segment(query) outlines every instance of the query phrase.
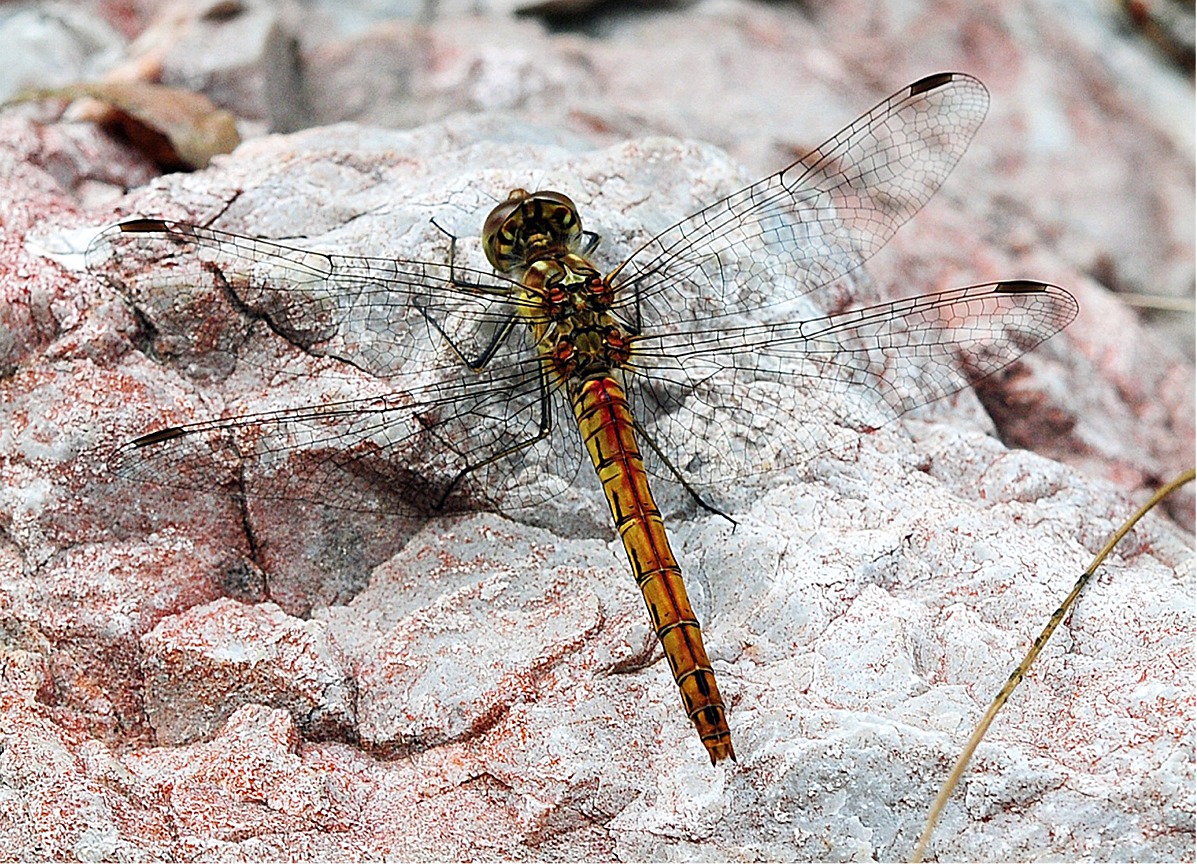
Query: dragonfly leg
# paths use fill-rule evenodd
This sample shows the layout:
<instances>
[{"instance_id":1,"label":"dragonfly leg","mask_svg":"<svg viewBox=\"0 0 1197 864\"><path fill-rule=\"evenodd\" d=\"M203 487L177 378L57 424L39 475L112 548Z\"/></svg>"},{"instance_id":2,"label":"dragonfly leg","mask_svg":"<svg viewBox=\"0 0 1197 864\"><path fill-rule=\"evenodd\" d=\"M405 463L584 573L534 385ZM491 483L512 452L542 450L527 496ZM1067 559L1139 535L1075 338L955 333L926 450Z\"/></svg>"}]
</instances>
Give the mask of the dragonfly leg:
<instances>
[{"instance_id":1,"label":"dragonfly leg","mask_svg":"<svg viewBox=\"0 0 1197 864\"><path fill-rule=\"evenodd\" d=\"M581 231L581 242L576 253L584 257L588 257L600 245L602 238L601 234L588 230Z\"/></svg>"},{"instance_id":2,"label":"dragonfly leg","mask_svg":"<svg viewBox=\"0 0 1197 864\"><path fill-rule=\"evenodd\" d=\"M476 373L482 371L493 358L503 341L510 335L518 316L511 314L484 348L475 356L471 356L452 339L439 322L428 310L421 308L420 311L424 318L445 340L463 364ZM481 283L468 281L459 277L455 264L457 236L432 219L430 223L449 239L448 263L449 269L449 284L454 288L467 291L476 291L488 296L494 296L494 286Z\"/></svg>"},{"instance_id":3,"label":"dragonfly leg","mask_svg":"<svg viewBox=\"0 0 1197 864\"><path fill-rule=\"evenodd\" d=\"M637 434L659 458L678 482L701 508L714 515L724 518L734 527L738 525L737 521L729 515L713 505L708 503L698 491L673 464L657 445L652 437L637 419L633 418L634 426Z\"/></svg>"},{"instance_id":4,"label":"dragonfly leg","mask_svg":"<svg viewBox=\"0 0 1197 864\"><path fill-rule=\"evenodd\" d=\"M431 224L449 239L448 261L449 273L449 282L455 288L479 291L488 296L494 296L495 285L469 281L458 277L456 266L456 250L457 236L442 226L434 219L430 219Z\"/></svg>"},{"instance_id":5,"label":"dragonfly leg","mask_svg":"<svg viewBox=\"0 0 1197 864\"><path fill-rule=\"evenodd\" d=\"M465 366L475 373L483 371L492 359L502 343L510 334L517 320L516 316L512 315L503 324L495 335L482 350L474 357L469 356L465 352L440 325L436 318L422 309L421 313L430 326L434 328L446 342Z\"/></svg>"},{"instance_id":6,"label":"dragonfly leg","mask_svg":"<svg viewBox=\"0 0 1197 864\"><path fill-rule=\"evenodd\" d=\"M453 493L468 476L498 461L534 446L548 436L552 430L551 393L548 385L547 372L543 372L540 379L540 419L537 430L534 434L523 440L515 443L479 462L467 465L460 469L448 484L439 499L434 506L434 510L442 510Z\"/></svg>"}]
</instances>

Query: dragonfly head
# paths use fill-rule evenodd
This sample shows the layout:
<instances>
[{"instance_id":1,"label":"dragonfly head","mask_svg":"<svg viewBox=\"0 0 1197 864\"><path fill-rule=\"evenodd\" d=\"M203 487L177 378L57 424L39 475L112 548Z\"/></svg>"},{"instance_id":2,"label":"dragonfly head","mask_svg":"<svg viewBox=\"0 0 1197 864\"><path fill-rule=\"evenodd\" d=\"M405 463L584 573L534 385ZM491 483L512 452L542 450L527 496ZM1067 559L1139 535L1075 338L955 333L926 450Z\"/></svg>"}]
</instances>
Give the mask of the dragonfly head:
<instances>
[{"instance_id":1,"label":"dragonfly head","mask_svg":"<svg viewBox=\"0 0 1197 864\"><path fill-rule=\"evenodd\" d=\"M516 189L488 215L483 228L483 244L487 258L495 269L504 273L525 269L537 260L560 257L577 248L582 234L582 228L575 204L564 194L551 191L529 192L523 189Z\"/></svg>"}]
</instances>

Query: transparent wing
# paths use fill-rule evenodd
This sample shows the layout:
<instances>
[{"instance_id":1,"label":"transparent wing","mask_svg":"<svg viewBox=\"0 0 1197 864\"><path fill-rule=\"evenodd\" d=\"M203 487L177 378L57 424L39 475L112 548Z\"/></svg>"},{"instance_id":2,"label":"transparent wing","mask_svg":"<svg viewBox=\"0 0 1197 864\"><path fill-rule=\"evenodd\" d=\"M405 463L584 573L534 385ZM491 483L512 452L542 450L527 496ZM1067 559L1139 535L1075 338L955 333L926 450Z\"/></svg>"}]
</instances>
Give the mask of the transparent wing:
<instances>
[{"instance_id":1,"label":"transparent wing","mask_svg":"<svg viewBox=\"0 0 1197 864\"><path fill-rule=\"evenodd\" d=\"M654 473L683 478L696 490L710 489L745 475L787 466L833 446L828 417L855 433L875 428L912 409L954 393L1002 369L1066 326L1078 313L1075 298L1057 286L1025 279L975 285L820 317L689 333L646 334L636 340L629 391L640 421L660 458Z\"/></svg>"},{"instance_id":2,"label":"transparent wing","mask_svg":"<svg viewBox=\"0 0 1197 864\"><path fill-rule=\"evenodd\" d=\"M305 355L339 358L368 373L346 390L296 378L293 398L281 408L218 418L170 418L165 428L133 440L114 453L110 464L120 476L180 488L311 502L333 507L403 513L482 507L530 507L570 485L584 456L568 404L537 358L516 283L491 273L452 265L448 240L445 263L332 255L165 220L135 220L104 231L88 251L89 267L127 295L146 319L153 346L226 379L238 363L269 365L249 352L265 326ZM685 219L650 241L615 273L625 316L641 325L625 380L647 442L644 453L654 472L702 490L827 449L826 423L808 422L815 407L857 429L873 428L911 408L952 393L1010 363L1073 319L1076 302L1063 290L1036 282L991 283L827 316L739 326L730 313L762 314L764 284L773 286L769 301L803 294L842 275L877 250L934 192L960 157L985 113L988 95L976 79L950 72L911 84L794 165Z\"/></svg>"},{"instance_id":3,"label":"transparent wing","mask_svg":"<svg viewBox=\"0 0 1197 864\"><path fill-rule=\"evenodd\" d=\"M492 273L427 262L326 254L179 222L141 219L106 228L88 248L88 267L132 301L154 336L153 350L174 355L187 366L223 380L240 364L270 368L277 386L292 384L294 407L185 422L173 415L163 428L128 442L106 458L112 473L129 480L203 492L303 501L344 509L421 514L436 510L525 507L559 492L573 479L582 454L571 416L543 376L518 309L518 284ZM341 359L370 374L350 376L325 369L318 380L304 380L305 363L255 355L252 334L265 326L307 355ZM377 394L367 398L342 398L363 390Z\"/></svg>"},{"instance_id":4,"label":"transparent wing","mask_svg":"<svg viewBox=\"0 0 1197 864\"><path fill-rule=\"evenodd\" d=\"M879 250L936 192L966 150L988 111L989 94L979 80L961 73L940 73L913 83L882 102L814 150L782 170L696 212L652 238L613 273L628 318L648 329L660 323L687 320L704 308L709 315L711 299L722 304L721 314L736 313L805 294L840 278ZM686 302L699 297L708 301L706 305ZM762 298L762 285L768 284L770 296Z\"/></svg>"},{"instance_id":5,"label":"transparent wing","mask_svg":"<svg viewBox=\"0 0 1197 864\"><path fill-rule=\"evenodd\" d=\"M445 263L328 254L170 220L136 219L109 227L95 238L86 253L87 267L135 303L168 346L177 343L178 350L213 351L233 356L254 321L264 321L280 335L304 351L337 357L375 375L385 377L418 368L473 361L488 351L514 321L520 300L518 283L491 272L451 265L448 241ZM226 322L240 318L240 328Z\"/></svg>"},{"instance_id":6,"label":"transparent wing","mask_svg":"<svg viewBox=\"0 0 1197 864\"><path fill-rule=\"evenodd\" d=\"M518 510L539 503L571 485L580 463L581 447L564 399L543 389L538 361L532 361L451 382L428 383L424 376L390 379L391 388L372 397L337 400L170 425L122 444L106 458L110 473L125 480L211 494L271 500L298 501L345 510L414 515L485 509Z\"/></svg>"}]
</instances>

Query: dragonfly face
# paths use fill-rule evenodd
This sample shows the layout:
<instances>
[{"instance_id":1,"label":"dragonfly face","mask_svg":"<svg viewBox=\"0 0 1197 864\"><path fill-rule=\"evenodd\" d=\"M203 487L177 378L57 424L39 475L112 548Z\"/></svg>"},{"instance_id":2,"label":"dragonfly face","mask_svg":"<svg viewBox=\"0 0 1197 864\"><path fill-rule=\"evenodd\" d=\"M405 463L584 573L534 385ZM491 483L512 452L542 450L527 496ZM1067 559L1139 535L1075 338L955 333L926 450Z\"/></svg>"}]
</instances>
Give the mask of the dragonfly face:
<instances>
[{"instance_id":1,"label":"dragonfly face","mask_svg":"<svg viewBox=\"0 0 1197 864\"><path fill-rule=\"evenodd\" d=\"M583 232L576 206L571 199L561 193L550 191L530 193L523 189L515 189L510 192L506 200L494 208L486 218L482 232L484 249L488 260L497 271L507 273L526 268L536 261L551 257L559 258L570 252L578 251Z\"/></svg>"},{"instance_id":2,"label":"dragonfly face","mask_svg":"<svg viewBox=\"0 0 1197 864\"><path fill-rule=\"evenodd\" d=\"M659 232L606 275L587 259L599 238L584 230L574 203L562 192L514 190L486 219L481 242L493 271L459 266L451 242L442 261L316 252L200 226L158 219L135 219L104 230L88 250L88 265L152 318L176 308L172 294L215 280L252 323L312 354L349 363L387 393L179 423L135 438L114 451L109 467L129 480L203 491L237 459L238 495L368 510L346 490L363 477L385 478L387 512L415 515L484 507L511 513L540 506L572 481L579 469L579 432L690 719L713 762L734 756L725 706L649 483L676 483L710 512L724 490L747 475L793 465L829 446L812 429L815 410L830 412L837 429L869 429L999 371L1067 325L1078 311L1072 295L1053 285L1022 279L985 283L823 315L759 317L766 303L795 299L828 286L870 257L935 193L966 149L987 111L988 95L980 81L959 73L940 73L903 88L791 165L711 204Z\"/></svg>"}]
</instances>

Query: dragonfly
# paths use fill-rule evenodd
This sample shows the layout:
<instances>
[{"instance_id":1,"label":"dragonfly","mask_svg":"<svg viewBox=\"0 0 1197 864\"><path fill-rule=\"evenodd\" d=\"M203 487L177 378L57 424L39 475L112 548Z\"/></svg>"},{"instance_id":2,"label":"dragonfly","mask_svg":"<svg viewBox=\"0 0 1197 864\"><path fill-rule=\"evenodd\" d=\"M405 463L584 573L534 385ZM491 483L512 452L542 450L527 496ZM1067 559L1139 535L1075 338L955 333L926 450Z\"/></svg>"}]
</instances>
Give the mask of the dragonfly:
<instances>
[{"instance_id":1,"label":"dragonfly","mask_svg":"<svg viewBox=\"0 0 1197 864\"><path fill-rule=\"evenodd\" d=\"M244 321L292 347L371 382L363 393L332 390L302 404L165 425L119 445L108 460L111 471L124 479L206 492L231 474L230 494L407 515L534 508L575 483L580 464L590 461L690 720L713 764L735 757L728 713L652 487L672 482L698 505L717 514L720 492L747 475L793 466L826 446L812 430L813 406L831 406L849 427L863 432L996 373L1065 327L1077 314L1076 300L1063 288L1029 278L996 281L829 313L805 314L803 296L834 285L880 249L939 189L970 143L988 110L989 92L971 75L947 71L910 83L788 166L685 217L646 240L607 273L593 263L601 236L584 228L576 204L561 191L514 189L484 220L480 243L488 265L470 266L457 237L440 228L445 255L438 261L334 254L162 218L133 218L104 229L88 247L87 265L152 320L160 343L183 352L163 315L197 284L215 284ZM252 365L237 339L213 339L213 350ZM362 478L384 494L363 498Z\"/></svg>"}]
</instances>

